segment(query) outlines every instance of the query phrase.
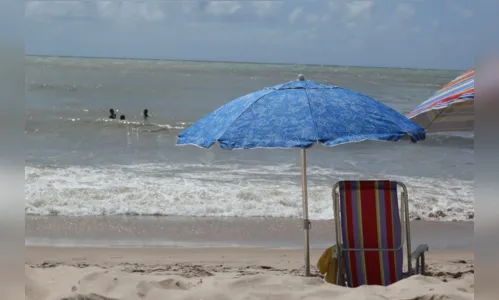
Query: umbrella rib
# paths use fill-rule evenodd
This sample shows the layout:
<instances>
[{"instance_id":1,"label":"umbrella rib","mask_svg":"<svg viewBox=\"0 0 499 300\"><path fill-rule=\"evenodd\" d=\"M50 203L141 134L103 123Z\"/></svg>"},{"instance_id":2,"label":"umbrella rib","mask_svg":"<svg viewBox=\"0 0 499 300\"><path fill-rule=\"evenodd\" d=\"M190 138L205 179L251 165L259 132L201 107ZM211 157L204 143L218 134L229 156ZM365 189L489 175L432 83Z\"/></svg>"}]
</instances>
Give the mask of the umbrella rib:
<instances>
[{"instance_id":1,"label":"umbrella rib","mask_svg":"<svg viewBox=\"0 0 499 300\"><path fill-rule=\"evenodd\" d=\"M450 107L448 106L443 108L437 113L437 114L433 120L426 126L425 130L431 127L436 121L444 112L445 111Z\"/></svg>"},{"instance_id":2,"label":"umbrella rib","mask_svg":"<svg viewBox=\"0 0 499 300\"><path fill-rule=\"evenodd\" d=\"M435 117L425 128L425 130L430 128L436 121L451 105L441 108L440 110ZM465 100L463 101L461 101L453 103L453 104L460 103L468 102ZM432 110L428 110L428 111L419 114L421 114L426 113ZM419 115L417 115L412 118L414 118ZM460 99L455 99L458 100Z\"/></svg>"},{"instance_id":3,"label":"umbrella rib","mask_svg":"<svg viewBox=\"0 0 499 300\"><path fill-rule=\"evenodd\" d=\"M253 105L259 101L264 97L276 91L277 90L272 90L258 98L245 109L243 110L239 116L230 123L227 127L216 140L217 141L219 142L219 140L226 132L241 116Z\"/></svg>"},{"instance_id":4,"label":"umbrella rib","mask_svg":"<svg viewBox=\"0 0 499 300\"><path fill-rule=\"evenodd\" d=\"M307 90L305 88L304 90L307 100L311 115L312 121L313 121L316 133L316 140L318 143L319 139L319 136L317 122L315 120L312 109L309 99Z\"/></svg>"}]
</instances>

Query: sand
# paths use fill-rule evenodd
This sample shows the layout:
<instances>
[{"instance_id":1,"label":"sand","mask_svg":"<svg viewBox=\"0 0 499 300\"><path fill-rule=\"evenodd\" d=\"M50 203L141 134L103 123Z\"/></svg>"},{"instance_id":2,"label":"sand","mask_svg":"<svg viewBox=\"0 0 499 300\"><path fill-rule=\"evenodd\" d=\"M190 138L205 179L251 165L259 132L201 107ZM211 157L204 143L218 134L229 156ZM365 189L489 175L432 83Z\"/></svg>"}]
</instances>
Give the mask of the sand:
<instances>
[{"instance_id":1,"label":"sand","mask_svg":"<svg viewBox=\"0 0 499 300\"><path fill-rule=\"evenodd\" d=\"M411 223L413 247L420 243L429 243L430 251L427 258L428 276L415 276L388 287L372 286L353 289L341 287L324 282L313 268L314 277L303 277L303 237L299 220L271 218L225 218L131 217L42 217L26 216L25 258L26 300L93 299L148 300L179 299L191 300L260 299L403 299L474 299L474 255L472 251L474 223L470 222L439 222L415 221ZM331 221L313 221L311 236L311 261L313 266L324 249L332 245L334 238L334 227Z\"/></svg>"},{"instance_id":2,"label":"sand","mask_svg":"<svg viewBox=\"0 0 499 300\"><path fill-rule=\"evenodd\" d=\"M301 249L303 245L302 220L290 218L207 218L185 217L152 217L118 216L69 217L57 216L26 216L26 245L34 246L39 245L105 246L138 247L150 246L215 247L237 246L242 247L290 248ZM464 222L412 221L411 226L411 239L413 247L422 243L429 244L432 250L459 250L474 249L474 222ZM322 250L330 246L335 237L333 221L313 220L310 236L310 242L313 249Z\"/></svg>"},{"instance_id":3,"label":"sand","mask_svg":"<svg viewBox=\"0 0 499 300\"><path fill-rule=\"evenodd\" d=\"M118 299L127 300L201 299L206 300L245 299L350 299L355 300L370 299L420 299L474 299L474 252L461 250L451 251L432 251L427 255L428 276L414 276L387 287L373 286L365 286L354 289L337 286L324 282L314 269L314 277L303 277L303 251L298 249L279 249L236 247L212 248L119 248L49 247L27 246L25 259L26 295L27 300L85 299L90 300ZM314 265L322 251L313 250L311 254Z\"/></svg>"}]
</instances>

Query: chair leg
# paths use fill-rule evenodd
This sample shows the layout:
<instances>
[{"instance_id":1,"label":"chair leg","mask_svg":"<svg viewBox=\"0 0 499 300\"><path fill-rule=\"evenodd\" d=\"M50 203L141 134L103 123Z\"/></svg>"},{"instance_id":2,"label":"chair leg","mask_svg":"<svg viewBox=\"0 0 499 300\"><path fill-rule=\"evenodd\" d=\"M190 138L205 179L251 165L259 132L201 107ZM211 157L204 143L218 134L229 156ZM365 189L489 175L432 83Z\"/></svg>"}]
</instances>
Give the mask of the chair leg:
<instances>
[{"instance_id":1,"label":"chair leg","mask_svg":"<svg viewBox=\"0 0 499 300\"><path fill-rule=\"evenodd\" d=\"M425 273L425 254L428 250L428 246L427 244L423 244L418 246L416 250L412 253L412 257L416 262L416 270L414 274L419 274L424 275Z\"/></svg>"},{"instance_id":2,"label":"chair leg","mask_svg":"<svg viewBox=\"0 0 499 300\"><path fill-rule=\"evenodd\" d=\"M425 273L425 257L424 252L421 256L421 261L420 259L421 265L421 275L423 275L424 277Z\"/></svg>"},{"instance_id":3,"label":"chair leg","mask_svg":"<svg viewBox=\"0 0 499 300\"><path fill-rule=\"evenodd\" d=\"M343 277L344 272L342 264L342 259L341 255L336 256L338 257L337 261L338 267L337 281L337 285L344 286L345 286L345 280L344 275Z\"/></svg>"},{"instance_id":4,"label":"chair leg","mask_svg":"<svg viewBox=\"0 0 499 300\"><path fill-rule=\"evenodd\" d=\"M420 272L420 259L419 256L416 260L416 268L415 272L416 270L415 274L419 274ZM411 275L413 275L412 273Z\"/></svg>"}]
</instances>

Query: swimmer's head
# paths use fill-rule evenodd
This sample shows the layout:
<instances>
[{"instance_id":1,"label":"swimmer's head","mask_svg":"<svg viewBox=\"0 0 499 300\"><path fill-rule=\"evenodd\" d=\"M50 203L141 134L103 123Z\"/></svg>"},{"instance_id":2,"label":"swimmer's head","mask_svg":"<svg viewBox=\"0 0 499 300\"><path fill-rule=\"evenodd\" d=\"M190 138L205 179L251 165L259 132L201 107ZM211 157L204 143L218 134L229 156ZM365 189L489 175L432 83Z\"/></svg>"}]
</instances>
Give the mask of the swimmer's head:
<instances>
[{"instance_id":1,"label":"swimmer's head","mask_svg":"<svg viewBox=\"0 0 499 300\"><path fill-rule=\"evenodd\" d=\"M116 117L116 113L115 115L114 109L110 108L112 109L109 110L110 114L109 118L111 119L115 119Z\"/></svg>"},{"instance_id":2,"label":"swimmer's head","mask_svg":"<svg viewBox=\"0 0 499 300\"><path fill-rule=\"evenodd\" d=\"M120 120L125 120L125 115L121 115L120 118Z\"/></svg>"},{"instance_id":3,"label":"swimmer's head","mask_svg":"<svg viewBox=\"0 0 499 300\"><path fill-rule=\"evenodd\" d=\"M148 117L148 109L144 109L143 114L145 117Z\"/></svg>"}]
</instances>

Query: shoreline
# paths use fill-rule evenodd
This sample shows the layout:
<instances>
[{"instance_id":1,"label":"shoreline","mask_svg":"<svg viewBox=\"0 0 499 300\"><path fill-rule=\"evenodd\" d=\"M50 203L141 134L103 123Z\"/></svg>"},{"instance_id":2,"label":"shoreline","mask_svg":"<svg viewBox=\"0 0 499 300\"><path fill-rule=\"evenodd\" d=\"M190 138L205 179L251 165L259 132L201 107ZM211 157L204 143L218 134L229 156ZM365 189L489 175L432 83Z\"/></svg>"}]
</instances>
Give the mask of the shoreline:
<instances>
[{"instance_id":1,"label":"shoreline","mask_svg":"<svg viewBox=\"0 0 499 300\"><path fill-rule=\"evenodd\" d=\"M300 219L282 218L254 218L168 217L104 216L86 217L38 216L25 216L25 246L39 246L111 248L121 247L136 248L248 248L303 249L303 233ZM454 222L426 221L411 221L411 242L413 249L419 244L428 244L431 250L473 250L474 222L470 221ZM310 244L312 250L323 250L335 243L333 220L327 221L311 221Z\"/></svg>"}]
</instances>

